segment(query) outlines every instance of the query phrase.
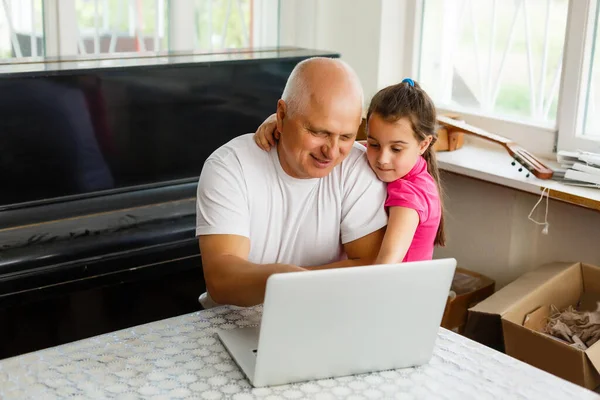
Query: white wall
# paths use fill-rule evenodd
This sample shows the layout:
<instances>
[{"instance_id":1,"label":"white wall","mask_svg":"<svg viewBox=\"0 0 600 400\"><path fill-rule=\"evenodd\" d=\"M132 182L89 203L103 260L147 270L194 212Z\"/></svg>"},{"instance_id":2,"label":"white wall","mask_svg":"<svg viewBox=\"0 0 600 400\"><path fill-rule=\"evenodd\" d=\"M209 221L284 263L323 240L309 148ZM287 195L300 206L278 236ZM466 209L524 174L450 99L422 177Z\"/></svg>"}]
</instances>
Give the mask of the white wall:
<instances>
[{"instance_id":1,"label":"white wall","mask_svg":"<svg viewBox=\"0 0 600 400\"><path fill-rule=\"evenodd\" d=\"M404 25L398 21L398 16L403 14L404 8L404 3L396 0L382 0L381 5L379 26L379 53L377 81L375 83L378 89L397 83L403 79L402 72L402 55L406 49L404 38ZM366 25L363 29L367 29Z\"/></svg>"},{"instance_id":2,"label":"white wall","mask_svg":"<svg viewBox=\"0 0 600 400\"><path fill-rule=\"evenodd\" d=\"M548 221L550 225L548 235L541 234L542 228L527 219L529 213L540 197L531 194L449 173L443 173L443 180L446 191L447 225L448 245L444 248L438 248L435 253L436 257L456 257L461 267L477 271L495 279L499 287L503 286L534 267L554 261L582 261L600 266L600 212L550 199ZM537 208L533 216L537 221L542 221L545 205L545 199Z\"/></svg>"},{"instance_id":3,"label":"white wall","mask_svg":"<svg viewBox=\"0 0 600 400\"><path fill-rule=\"evenodd\" d=\"M378 89L378 80L380 64L380 44L382 5L382 0L354 0L349 8L347 0L328 0L324 1L306 0L286 0L281 2L280 18L280 44L284 46L295 46L339 52L342 58L354 68L362 82L365 94L365 99L370 99Z\"/></svg>"},{"instance_id":4,"label":"white wall","mask_svg":"<svg viewBox=\"0 0 600 400\"><path fill-rule=\"evenodd\" d=\"M497 287L501 287L534 267L553 261L581 261L600 265L600 212L594 211L552 200L549 204L549 235L541 234L542 227L531 222L526 218L539 197L529 194L445 172L443 176L446 196L448 246L436 250L435 257L456 257L460 266L488 275L497 281ZM419 27L405 17L411 13L407 6L415 2L392 0L286 0L281 2L280 41L281 45L290 45L336 51L357 71L365 88L366 100L379 89L413 73L415 67L407 63L405 55L415 51L414 31ZM539 207L534 217L541 221L545 204Z\"/></svg>"}]
</instances>

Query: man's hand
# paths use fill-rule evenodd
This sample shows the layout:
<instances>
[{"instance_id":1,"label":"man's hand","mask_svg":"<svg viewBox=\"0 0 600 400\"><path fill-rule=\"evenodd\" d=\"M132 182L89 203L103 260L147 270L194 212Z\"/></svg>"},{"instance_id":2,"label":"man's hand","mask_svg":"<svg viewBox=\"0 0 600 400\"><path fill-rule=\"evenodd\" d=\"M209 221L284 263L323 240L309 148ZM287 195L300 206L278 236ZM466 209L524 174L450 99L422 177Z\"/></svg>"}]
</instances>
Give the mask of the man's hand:
<instances>
[{"instance_id":1,"label":"man's hand","mask_svg":"<svg viewBox=\"0 0 600 400\"><path fill-rule=\"evenodd\" d=\"M207 235L198 237L207 291L215 302L222 304L228 304L246 307L262 303L264 300L267 278L274 273L295 272L305 271L305 269L294 265L284 264L255 264L248 261L248 257L250 249L250 242L248 238L236 235Z\"/></svg>"}]
</instances>

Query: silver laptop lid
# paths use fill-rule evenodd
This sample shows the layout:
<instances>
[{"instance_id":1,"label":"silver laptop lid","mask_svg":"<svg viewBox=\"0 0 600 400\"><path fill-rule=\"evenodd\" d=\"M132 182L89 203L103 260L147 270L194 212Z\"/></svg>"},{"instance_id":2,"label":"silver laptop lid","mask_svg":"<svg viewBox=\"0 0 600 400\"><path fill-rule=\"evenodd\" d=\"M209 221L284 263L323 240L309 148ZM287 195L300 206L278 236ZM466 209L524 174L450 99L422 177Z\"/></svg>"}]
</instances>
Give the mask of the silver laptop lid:
<instances>
[{"instance_id":1,"label":"silver laptop lid","mask_svg":"<svg viewBox=\"0 0 600 400\"><path fill-rule=\"evenodd\" d=\"M255 386L272 385L419 365L427 362L431 357L456 265L454 258L429 261L281 274L272 275L268 280L261 325L254 381Z\"/></svg>"}]
</instances>

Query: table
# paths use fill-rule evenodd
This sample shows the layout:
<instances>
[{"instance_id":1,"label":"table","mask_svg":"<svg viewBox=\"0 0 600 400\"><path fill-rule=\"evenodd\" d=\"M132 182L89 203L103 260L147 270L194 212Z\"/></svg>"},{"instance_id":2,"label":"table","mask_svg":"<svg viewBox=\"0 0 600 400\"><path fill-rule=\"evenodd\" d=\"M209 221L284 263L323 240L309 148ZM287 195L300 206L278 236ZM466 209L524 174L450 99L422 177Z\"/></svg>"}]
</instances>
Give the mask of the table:
<instances>
[{"instance_id":1,"label":"table","mask_svg":"<svg viewBox=\"0 0 600 400\"><path fill-rule=\"evenodd\" d=\"M259 324L262 307L244 308L225 306L151 323L35 352L0 361L0 399L102 399L106 398L127 399L149 398L154 399L298 399L302 398L329 399L345 398L350 399L503 399L600 399L598 395L440 327L433 358L428 364L420 367L257 389L252 388L215 335L217 329L229 329Z\"/></svg>"}]
</instances>

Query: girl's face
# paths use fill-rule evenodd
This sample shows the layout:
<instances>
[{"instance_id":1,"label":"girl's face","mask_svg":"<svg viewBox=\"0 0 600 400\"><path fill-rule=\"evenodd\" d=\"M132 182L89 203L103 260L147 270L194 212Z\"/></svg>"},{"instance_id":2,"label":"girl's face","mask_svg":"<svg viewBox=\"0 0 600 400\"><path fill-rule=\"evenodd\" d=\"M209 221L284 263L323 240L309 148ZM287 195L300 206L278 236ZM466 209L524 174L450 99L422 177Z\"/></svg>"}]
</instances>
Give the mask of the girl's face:
<instances>
[{"instance_id":1,"label":"girl's face","mask_svg":"<svg viewBox=\"0 0 600 400\"><path fill-rule=\"evenodd\" d=\"M424 140L420 142L416 139L409 118L403 118L394 122L388 122L383 119L377 114L373 113L369 118L368 124L367 157L371 167L381 181L386 182L392 182L405 176L409 173L416 163L418 159L425 151L431 143L432 138L430 135Z\"/></svg>"}]
</instances>

